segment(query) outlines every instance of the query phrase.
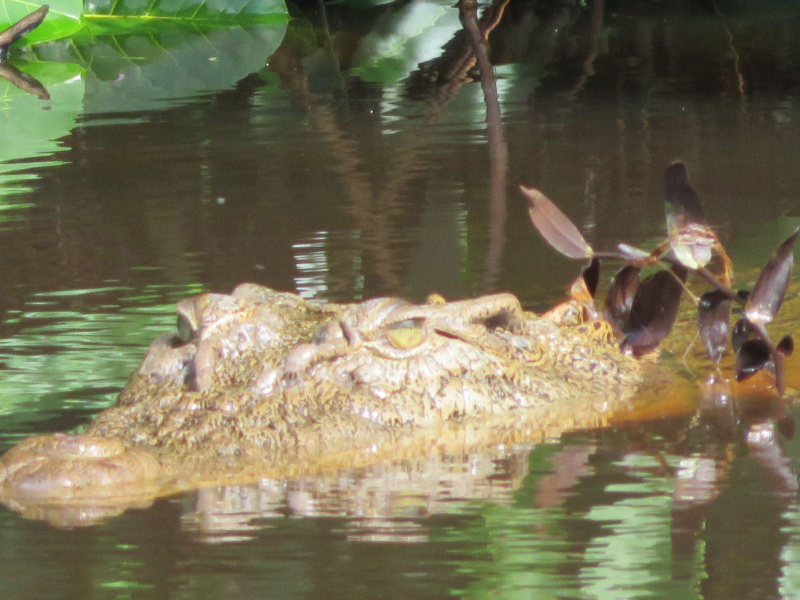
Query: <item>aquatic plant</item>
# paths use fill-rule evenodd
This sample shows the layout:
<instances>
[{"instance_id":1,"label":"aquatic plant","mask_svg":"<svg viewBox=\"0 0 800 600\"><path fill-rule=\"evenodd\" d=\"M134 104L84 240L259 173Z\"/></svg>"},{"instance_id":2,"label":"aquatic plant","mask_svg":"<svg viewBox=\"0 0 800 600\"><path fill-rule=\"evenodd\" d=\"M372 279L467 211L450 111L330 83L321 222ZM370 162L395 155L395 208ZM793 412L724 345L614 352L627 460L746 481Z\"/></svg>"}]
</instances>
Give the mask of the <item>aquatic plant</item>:
<instances>
[{"instance_id":1,"label":"aquatic plant","mask_svg":"<svg viewBox=\"0 0 800 600\"><path fill-rule=\"evenodd\" d=\"M603 308L604 316L618 331L622 350L638 356L653 351L672 329L688 275L695 274L713 287L697 299L699 333L710 358L715 364L720 361L730 337L735 357L735 376L739 382L765 368L775 373L775 385L779 395L785 392L784 358L793 352L793 339L787 334L775 344L765 328L775 317L785 297L793 266L793 247L800 231L800 227L781 243L766 263L751 290L732 290L733 265L721 242L706 220L699 197L689 181L687 169L683 162L677 161L668 166L665 173L667 237L650 252L622 243L611 251L595 252L568 217L542 192L533 188L519 187L528 202L531 221L543 238L555 249L568 258L591 261L572 290L572 296L593 306L593 299L599 278L600 260L610 259L623 262L609 287ZM719 259L721 272L718 277L707 266L715 256ZM660 264L666 265L642 279L642 269ZM732 305L738 308L738 319L730 326Z\"/></svg>"}]
</instances>

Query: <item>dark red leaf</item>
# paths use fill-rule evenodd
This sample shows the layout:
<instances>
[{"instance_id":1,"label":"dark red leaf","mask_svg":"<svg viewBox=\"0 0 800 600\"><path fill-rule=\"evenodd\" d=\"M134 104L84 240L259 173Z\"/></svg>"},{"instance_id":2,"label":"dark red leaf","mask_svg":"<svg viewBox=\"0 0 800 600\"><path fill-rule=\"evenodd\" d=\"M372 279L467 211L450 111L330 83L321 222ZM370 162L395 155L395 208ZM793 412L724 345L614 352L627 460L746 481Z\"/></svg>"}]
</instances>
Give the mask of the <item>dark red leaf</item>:
<instances>
[{"instance_id":1,"label":"dark red leaf","mask_svg":"<svg viewBox=\"0 0 800 600\"><path fill-rule=\"evenodd\" d=\"M591 307L594 312L594 296L599 280L600 271L599 270L599 259L595 256L589 265L585 268L580 276L574 280L570 288L570 298Z\"/></svg>"},{"instance_id":2,"label":"dark red leaf","mask_svg":"<svg viewBox=\"0 0 800 600\"><path fill-rule=\"evenodd\" d=\"M0 54L1 56L8 46L29 33L39 26L46 16L49 10L49 5L44 5L39 8L0 33Z\"/></svg>"},{"instance_id":3,"label":"dark red leaf","mask_svg":"<svg viewBox=\"0 0 800 600\"><path fill-rule=\"evenodd\" d=\"M745 307L745 315L752 323L763 324L771 322L781 305L787 289L793 266L793 246L800 230L796 229L794 233L781 244L767 262L758 278Z\"/></svg>"},{"instance_id":4,"label":"dark red leaf","mask_svg":"<svg viewBox=\"0 0 800 600\"><path fill-rule=\"evenodd\" d=\"M690 183L688 177L688 172L685 165L682 161L676 161L667 167L665 174L666 206L668 217L668 223L671 219L676 229L682 229L690 223L706 224L706 218L698 195ZM669 228L670 234L675 229Z\"/></svg>"},{"instance_id":5,"label":"dark red leaf","mask_svg":"<svg viewBox=\"0 0 800 600\"><path fill-rule=\"evenodd\" d=\"M777 426L780 433L789 440L793 440L795 433L795 420L792 416L785 415L777 420Z\"/></svg>"},{"instance_id":6,"label":"dark red leaf","mask_svg":"<svg viewBox=\"0 0 800 600\"><path fill-rule=\"evenodd\" d=\"M730 332L730 316L731 306L730 301L721 291L715 290L703 294L700 299L698 307L698 322L701 338L711 360L715 363L719 362L727 344L728 336Z\"/></svg>"},{"instance_id":7,"label":"dark red leaf","mask_svg":"<svg viewBox=\"0 0 800 600\"><path fill-rule=\"evenodd\" d=\"M605 315L607 320L615 326L620 333L625 331L631 309L633 304L633 300L640 283L640 268L633 265L625 265L615 276L612 284L609 289L605 304Z\"/></svg>"},{"instance_id":8,"label":"dark red leaf","mask_svg":"<svg viewBox=\"0 0 800 600\"><path fill-rule=\"evenodd\" d=\"M776 347L776 350L785 357L789 357L792 355L794 347L792 335L785 335L779 342Z\"/></svg>"},{"instance_id":9,"label":"dark red leaf","mask_svg":"<svg viewBox=\"0 0 800 600\"><path fill-rule=\"evenodd\" d=\"M593 251L574 224L553 202L537 189L520 186L520 190L528 200L530 217L533 224L545 240L554 248L569 258L578 259L591 258Z\"/></svg>"},{"instance_id":10,"label":"dark red leaf","mask_svg":"<svg viewBox=\"0 0 800 600\"><path fill-rule=\"evenodd\" d=\"M582 277L585 283L586 288L591 296L594 297L599 283L600 271L600 262L598 258L594 257L589 265L583 270Z\"/></svg>"},{"instance_id":11,"label":"dark red leaf","mask_svg":"<svg viewBox=\"0 0 800 600\"><path fill-rule=\"evenodd\" d=\"M752 326L748 322L746 318L740 318L735 324L732 330L732 335L731 335L734 352L738 352L740 348L749 338L753 330Z\"/></svg>"},{"instance_id":12,"label":"dark red leaf","mask_svg":"<svg viewBox=\"0 0 800 600\"><path fill-rule=\"evenodd\" d=\"M747 379L759 371L766 367L772 368L772 363L769 349L766 343L760 339L749 339L742 344L736 353L735 366L735 374L737 381L742 381Z\"/></svg>"},{"instance_id":13,"label":"dark red leaf","mask_svg":"<svg viewBox=\"0 0 800 600\"><path fill-rule=\"evenodd\" d=\"M677 161L666 168L665 175L666 203L666 218L670 245L676 258L687 267L694 269L705 266L712 258L712 248L718 240L712 230L708 227L699 197L689 182L687 169L683 162Z\"/></svg>"},{"instance_id":14,"label":"dark red leaf","mask_svg":"<svg viewBox=\"0 0 800 600\"><path fill-rule=\"evenodd\" d=\"M637 289L625 330L626 336L622 343L622 349L639 356L655 349L663 338L670 332L676 318L685 279L687 275L687 268L675 266L670 270L661 270L643 280Z\"/></svg>"}]
</instances>

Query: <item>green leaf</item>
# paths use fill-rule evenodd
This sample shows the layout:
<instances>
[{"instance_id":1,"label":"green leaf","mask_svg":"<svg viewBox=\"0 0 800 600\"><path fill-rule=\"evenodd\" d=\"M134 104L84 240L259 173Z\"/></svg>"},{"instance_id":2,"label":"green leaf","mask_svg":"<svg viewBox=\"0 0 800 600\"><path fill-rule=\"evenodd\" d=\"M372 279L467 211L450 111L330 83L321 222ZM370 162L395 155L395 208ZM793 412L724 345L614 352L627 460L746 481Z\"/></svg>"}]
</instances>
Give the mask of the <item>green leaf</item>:
<instances>
[{"instance_id":1,"label":"green leaf","mask_svg":"<svg viewBox=\"0 0 800 600\"><path fill-rule=\"evenodd\" d=\"M126 33L150 33L163 30L165 24L170 26L181 25L206 29L284 23L288 21L288 11L284 0L101 0L84 5L82 0L49 0L50 12L40 26L17 43L23 45L59 39L71 36L86 28L91 36ZM0 0L0 30L4 29L43 5L45 1Z\"/></svg>"},{"instance_id":2,"label":"green leaf","mask_svg":"<svg viewBox=\"0 0 800 600\"><path fill-rule=\"evenodd\" d=\"M43 22L35 29L20 40L17 44L26 45L66 37L76 32L82 28L81 18L84 9L82 0L25 0L0 0L0 32L45 4L50 4L49 13Z\"/></svg>"},{"instance_id":3,"label":"green leaf","mask_svg":"<svg viewBox=\"0 0 800 600\"><path fill-rule=\"evenodd\" d=\"M211 23L216 25L233 24L263 23L276 18L284 20L289 15L284 0L100 0L88 6L85 16L86 22L93 23L109 19L115 22L115 26L130 27L138 21L148 21L152 20L175 21L198 24L203 23ZM117 19L124 19L120 23Z\"/></svg>"}]
</instances>

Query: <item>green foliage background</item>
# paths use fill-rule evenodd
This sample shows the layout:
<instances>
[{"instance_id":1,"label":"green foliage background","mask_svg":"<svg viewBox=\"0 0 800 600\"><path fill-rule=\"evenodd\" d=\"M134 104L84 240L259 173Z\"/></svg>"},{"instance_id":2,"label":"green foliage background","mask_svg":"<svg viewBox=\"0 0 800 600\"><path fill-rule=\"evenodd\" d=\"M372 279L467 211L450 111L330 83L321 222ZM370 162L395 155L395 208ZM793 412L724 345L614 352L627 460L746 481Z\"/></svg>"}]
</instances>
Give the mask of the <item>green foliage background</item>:
<instances>
[{"instance_id":1,"label":"green foliage background","mask_svg":"<svg viewBox=\"0 0 800 600\"><path fill-rule=\"evenodd\" d=\"M53 0L32 2L24 0L0 0L0 30L6 28L46 3L50 5L50 11L41 25L22 39L17 45L28 45L67 37L87 31L92 35L150 30L164 23L208 29L284 22L289 17L284 0L103 0L86 4L81 0Z\"/></svg>"}]
</instances>

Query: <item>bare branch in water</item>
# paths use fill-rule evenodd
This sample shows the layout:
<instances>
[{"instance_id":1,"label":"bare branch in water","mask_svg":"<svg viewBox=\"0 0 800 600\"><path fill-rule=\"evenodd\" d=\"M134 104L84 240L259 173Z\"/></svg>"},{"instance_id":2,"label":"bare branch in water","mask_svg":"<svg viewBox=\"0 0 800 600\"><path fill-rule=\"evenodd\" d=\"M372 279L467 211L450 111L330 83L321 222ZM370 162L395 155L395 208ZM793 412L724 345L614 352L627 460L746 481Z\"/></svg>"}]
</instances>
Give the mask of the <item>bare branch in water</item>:
<instances>
[{"instance_id":1,"label":"bare branch in water","mask_svg":"<svg viewBox=\"0 0 800 600\"><path fill-rule=\"evenodd\" d=\"M504 242L504 228L506 217L506 182L508 167L508 150L504 135L502 117L494 72L488 56L486 35L479 28L477 16L477 2L473 0L460 0L458 5L462 24L469 38L479 68L486 107L489 147L491 168L490 245L486 265L485 288L492 288L499 274L500 264Z\"/></svg>"}]
</instances>

